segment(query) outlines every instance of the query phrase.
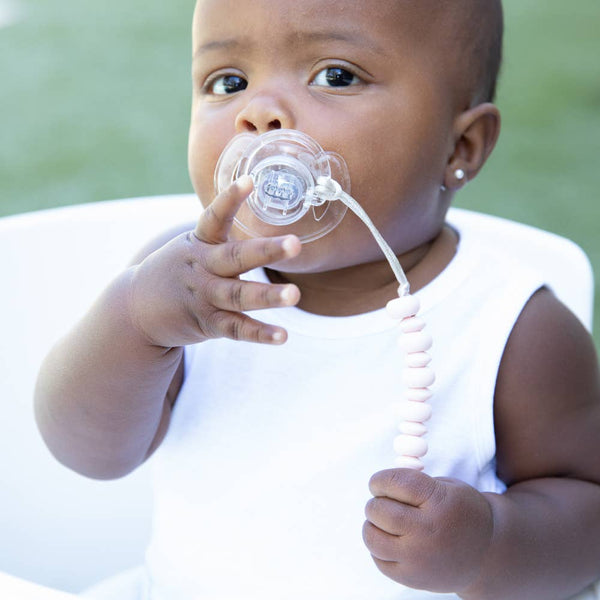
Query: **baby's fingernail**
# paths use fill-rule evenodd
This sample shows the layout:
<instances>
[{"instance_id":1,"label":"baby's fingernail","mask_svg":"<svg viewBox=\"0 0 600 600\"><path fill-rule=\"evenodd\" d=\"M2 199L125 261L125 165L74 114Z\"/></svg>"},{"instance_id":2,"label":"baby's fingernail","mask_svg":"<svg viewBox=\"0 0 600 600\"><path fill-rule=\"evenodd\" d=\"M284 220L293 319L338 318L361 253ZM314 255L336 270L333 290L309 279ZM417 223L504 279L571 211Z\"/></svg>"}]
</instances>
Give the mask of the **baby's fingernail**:
<instances>
[{"instance_id":1,"label":"baby's fingernail","mask_svg":"<svg viewBox=\"0 0 600 600\"><path fill-rule=\"evenodd\" d=\"M243 175L235 181L236 186L240 189L249 189L253 185L253 181L251 176L249 175Z\"/></svg>"},{"instance_id":2,"label":"baby's fingernail","mask_svg":"<svg viewBox=\"0 0 600 600\"><path fill-rule=\"evenodd\" d=\"M293 302L295 298L295 290L293 286L289 285L282 290L280 294L281 301L285 304L289 304Z\"/></svg>"},{"instance_id":3,"label":"baby's fingernail","mask_svg":"<svg viewBox=\"0 0 600 600\"><path fill-rule=\"evenodd\" d=\"M282 248L286 254L290 254L294 252L296 248L296 241L295 237L291 236L289 236L284 239L282 243Z\"/></svg>"},{"instance_id":4,"label":"baby's fingernail","mask_svg":"<svg viewBox=\"0 0 600 600\"><path fill-rule=\"evenodd\" d=\"M272 334L272 341L276 343L280 343L283 342L285 337L283 332L279 331L277 331Z\"/></svg>"}]
</instances>

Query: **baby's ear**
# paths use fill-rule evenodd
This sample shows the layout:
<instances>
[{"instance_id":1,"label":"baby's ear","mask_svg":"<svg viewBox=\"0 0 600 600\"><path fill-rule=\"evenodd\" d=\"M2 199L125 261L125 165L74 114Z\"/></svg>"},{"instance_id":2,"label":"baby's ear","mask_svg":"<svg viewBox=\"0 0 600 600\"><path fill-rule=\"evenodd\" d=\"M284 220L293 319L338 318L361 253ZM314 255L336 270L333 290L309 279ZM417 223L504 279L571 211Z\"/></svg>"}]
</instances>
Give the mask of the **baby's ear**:
<instances>
[{"instance_id":1,"label":"baby's ear","mask_svg":"<svg viewBox=\"0 0 600 600\"><path fill-rule=\"evenodd\" d=\"M454 190L459 189L468 181L473 179L481 169L495 146L500 133L500 114L498 108L493 103L482 103L461 113L455 120L454 129L454 150L450 157L446 168L444 184L446 188Z\"/></svg>"}]
</instances>

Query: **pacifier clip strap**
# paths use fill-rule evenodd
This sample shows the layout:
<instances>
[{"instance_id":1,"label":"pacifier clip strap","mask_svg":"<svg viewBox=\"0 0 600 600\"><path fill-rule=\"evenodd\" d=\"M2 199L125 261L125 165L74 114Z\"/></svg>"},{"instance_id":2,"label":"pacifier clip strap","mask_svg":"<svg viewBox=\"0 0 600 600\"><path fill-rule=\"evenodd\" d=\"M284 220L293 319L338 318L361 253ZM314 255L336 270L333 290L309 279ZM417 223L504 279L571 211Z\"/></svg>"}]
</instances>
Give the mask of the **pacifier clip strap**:
<instances>
[{"instance_id":1,"label":"pacifier clip strap","mask_svg":"<svg viewBox=\"0 0 600 600\"><path fill-rule=\"evenodd\" d=\"M417 316L420 309L420 303L417 297L411 295L409 282L395 254L359 203L342 189L336 181L330 178L319 178L316 190L319 195L329 200L339 200L355 213L368 228L384 254L399 284L398 298L390 301L386 307L389 315L394 319L399 320L400 335L399 344L405 354L405 365L402 372L405 389L404 398L399 401L396 406L399 434L393 439L394 450L397 454L395 462L397 467L424 470L423 458L428 450L428 443L424 437L427 432L425 423L432 416L432 406L428 402L432 395L430 387L435 382L435 374L430 366L431 358L428 352L432 344L432 338L425 330L425 321Z\"/></svg>"}]
</instances>

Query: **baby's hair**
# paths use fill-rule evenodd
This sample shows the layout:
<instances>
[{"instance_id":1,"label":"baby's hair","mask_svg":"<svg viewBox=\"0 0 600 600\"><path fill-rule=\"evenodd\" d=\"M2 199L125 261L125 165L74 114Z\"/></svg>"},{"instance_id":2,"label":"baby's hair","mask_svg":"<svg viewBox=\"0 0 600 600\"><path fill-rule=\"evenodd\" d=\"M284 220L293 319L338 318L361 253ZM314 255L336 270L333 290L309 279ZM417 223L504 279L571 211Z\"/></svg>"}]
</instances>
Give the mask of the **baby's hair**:
<instances>
[{"instance_id":1,"label":"baby's hair","mask_svg":"<svg viewBox=\"0 0 600 600\"><path fill-rule=\"evenodd\" d=\"M460 104L466 102L468 106L474 106L483 102L491 102L495 100L497 82L501 66L504 23L502 5L502 0L393 0L400 9L417 10L418 15L414 22L417 42L436 46L443 55L447 75L451 77L460 95L458 99Z\"/></svg>"},{"instance_id":2,"label":"baby's hair","mask_svg":"<svg viewBox=\"0 0 600 600\"><path fill-rule=\"evenodd\" d=\"M425 43L436 44L447 59L446 66L454 81L462 83L461 91L467 96L462 99L472 106L485 102L491 102L495 99L497 83L502 59L503 25L502 0L397 0L399 6L418 6L422 11L421 29Z\"/></svg>"},{"instance_id":3,"label":"baby's hair","mask_svg":"<svg viewBox=\"0 0 600 600\"><path fill-rule=\"evenodd\" d=\"M497 85L502 59L503 32L504 28L502 5L501 0L475 0L469 31L470 40L467 41L467 47L474 70L473 89L473 105L483 102L493 102L495 98Z\"/></svg>"}]
</instances>

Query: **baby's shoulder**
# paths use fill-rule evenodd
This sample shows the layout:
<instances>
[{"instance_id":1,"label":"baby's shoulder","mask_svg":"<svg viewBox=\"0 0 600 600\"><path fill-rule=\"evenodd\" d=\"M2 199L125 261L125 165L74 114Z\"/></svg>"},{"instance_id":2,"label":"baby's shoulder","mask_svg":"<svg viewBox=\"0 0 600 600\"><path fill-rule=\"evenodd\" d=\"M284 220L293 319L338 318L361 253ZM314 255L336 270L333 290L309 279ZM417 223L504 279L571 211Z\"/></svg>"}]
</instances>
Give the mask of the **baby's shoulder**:
<instances>
[{"instance_id":1,"label":"baby's shoulder","mask_svg":"<svg viewBox=\"0 0 600 600\"><path fill-rule=\"evenodd\" d=\"M502 358L496 385L494 414L497 445L499 474L508 484L535 477L558 476L577 476L583 479L600 481L600 465L597 460L600 450L600 380L597 356L592 338L580 321L550 290L543 288L533 295L522 311L509 338Z\"/></svg>"}]
</instances>

